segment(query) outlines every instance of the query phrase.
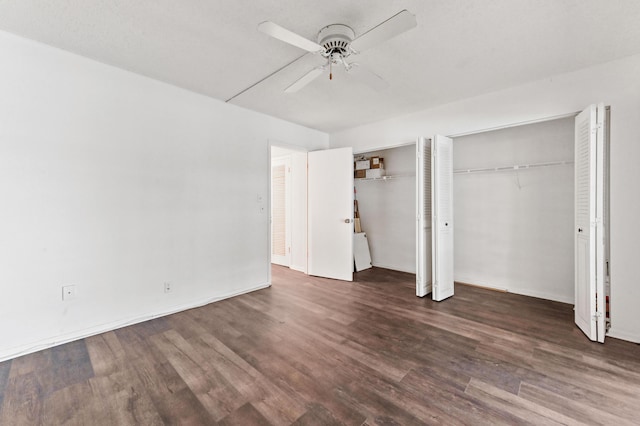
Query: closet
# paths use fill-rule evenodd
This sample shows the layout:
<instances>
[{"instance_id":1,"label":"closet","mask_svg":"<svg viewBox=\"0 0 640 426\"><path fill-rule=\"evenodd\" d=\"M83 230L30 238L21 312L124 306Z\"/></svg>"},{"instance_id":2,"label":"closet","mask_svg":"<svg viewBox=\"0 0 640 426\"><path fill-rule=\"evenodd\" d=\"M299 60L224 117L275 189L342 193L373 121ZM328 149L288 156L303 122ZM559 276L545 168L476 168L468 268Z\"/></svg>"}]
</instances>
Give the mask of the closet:
<instances>
[{"instance_id":1,"label":"closet","mask_svg":"<svg viewBox=\"0 0 640 426\"><path fill-rule=\"evenodd\" d=\"M452 150L451 139L441 136L431 138L418 138L416 143L383 150L360 153L355 156L355 192L362 231L367 233L372 262L374 266L416 274L416 294L421 297L431 293L434 300L442 300L453 295L453 239ZM384 172L377 171L364 178L358 169L360 165L357 160L382 162Z\"/></svg>"},{"instance_id":2,"label":"closet","mask_svg":"<svg viewBox=\"0 0 640 426\"><path fill-rule=\"evenodd\" d=\"M575 322L591 340L604 341L609 314L606 304L609 295L608 214L608 111L603 105L592 105L581 113L541 122L516 126L458 137L454 138L454 193L456 226L454 259L456 281L531 296L568 303L575 305Z\"/></svg>"},{"instance_id":3,"label":"closet","mask_svg":"<svg viewBox=\"0 0 640 426\"><path fill-rule=\"evenodd\" d=\"M517 126L454 138L454 195L456 224L455 245L455 275L456 281L529 296L569 303L574 301L573 229L574 211L574 116L560 119Z\"/></svg>"},{"instance_id":4,"label":"closet","mask_svg":"<svg viewBox=\"0 0 640 426\"><path fill-rule=\"evenodd\" d=\"M354 178L355 192L362 230L367 236L373 266L411 273L416 273L415 215L416 179L415 143L384 150L361 153L354 157L378 158L382 159L384 177Z\"/></svg>"}]
</instances>

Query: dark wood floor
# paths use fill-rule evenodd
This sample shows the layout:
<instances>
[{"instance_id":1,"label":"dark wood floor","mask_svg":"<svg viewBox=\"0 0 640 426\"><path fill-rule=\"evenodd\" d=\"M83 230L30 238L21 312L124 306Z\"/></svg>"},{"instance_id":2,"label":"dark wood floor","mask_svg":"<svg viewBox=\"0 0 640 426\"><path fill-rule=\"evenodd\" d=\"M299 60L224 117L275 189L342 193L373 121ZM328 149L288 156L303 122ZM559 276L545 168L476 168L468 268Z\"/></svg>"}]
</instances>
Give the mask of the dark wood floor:
<instances>
[{"instance_id":1,"label":"dark wood floor","mask_svg":"<svg viewBox=\"0 0 640 426\"><path fill-rule=\"evenodd\" d=\"M275 266L272 288L118 330L0 363L0 425L42 424L115 425L186 424L250 425L255 424L404 424L596 424L619 425L640 423L640 346L611 338L603 345L589 342L573 324L571 305L457 285L454 298L438 303L414 297L414 275L378 269L358 273L355 284L316 278Z\"/></svg>"}]
</instances>

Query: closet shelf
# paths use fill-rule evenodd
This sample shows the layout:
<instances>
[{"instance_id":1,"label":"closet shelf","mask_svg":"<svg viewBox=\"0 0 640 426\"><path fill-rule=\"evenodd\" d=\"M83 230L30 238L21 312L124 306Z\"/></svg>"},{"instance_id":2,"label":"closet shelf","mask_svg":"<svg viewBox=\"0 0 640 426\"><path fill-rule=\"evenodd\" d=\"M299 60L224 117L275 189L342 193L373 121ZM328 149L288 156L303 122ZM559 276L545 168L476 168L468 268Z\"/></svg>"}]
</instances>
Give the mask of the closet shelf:
<instances>
[{"instance_id":1,"label":"closet shelf","mask_svg":"<svg viewBox=\"0 0 640 426\"><path fill-rule=\"evenodd\" d=\"M354 178L355 181L384 181L402 178L407 178L414 177L415 179L415 174L400 174L398 175L391 175L373 178Z\"/></svg>"},{"instance_id":2,"label":"closet shelf","mask_svg":"<svg viewBox=\"0 0 640 426\"><path fill-rule=\"evenodd\" d=\"M565 165L573 165L575 161L559 161L553 162L531 164L508 166L489 168L463 169L454 170L453 173L457 174L484 173L489 172L517 171L523 169L528 169L545 167Z\"/></svg>"}]
</instances>

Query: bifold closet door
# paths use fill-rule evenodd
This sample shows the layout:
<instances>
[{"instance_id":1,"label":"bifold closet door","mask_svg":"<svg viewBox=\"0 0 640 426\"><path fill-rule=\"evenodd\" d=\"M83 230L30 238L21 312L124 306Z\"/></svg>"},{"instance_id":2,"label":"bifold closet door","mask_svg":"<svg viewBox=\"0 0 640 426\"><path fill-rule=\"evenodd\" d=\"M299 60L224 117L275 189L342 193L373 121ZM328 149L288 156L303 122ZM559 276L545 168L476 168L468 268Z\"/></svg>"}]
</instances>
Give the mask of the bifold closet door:
<instances>
[{"instance_id":1,"label":"bifold closet door","mask_svg":"<svg viewBox=\"0 0 640 426\"><path fill-rule=\"evenodd\" d=\"M431 248L432 244L431 201L432 184L431 173L431 140L423 137L419 137L416 143L416 295L419 297L424 297L432 291L431 280L432 270Z\"/></svg>"},{"instance_id":2,"label":"bifold closet door","mask_svg":"<svg viewBox=\"0 0 640 426\"><path fill-rule=\"evenodd\" d=\"M575 118L575 304L574 308L575 322L590 340L604 342L605 332L605 311L604 272L605 266L604 201L604 149L605 109L603 104L589 106Z\"/></svg>"},{"instance_id":3,"label":"bifold closet door","mask_svg":"<svg viewBox=\"0 0 640 426\"><path fill-rule=\"evenodd\" d=\"M431 175L432 189L431 193L432 219L432 281L433 285L432 300L440 301L452 296L454 292L453 268L454 248L453 196L453 154L452 139L437 135L432 138L431 149Z\"/></svg>"},{"instance_id":4,"label":"bifold closet door","mask_svg":"<svg viewBox=\"0 0 640 426\"><path fill-rule=\"evenodd\" d=\"M311 275L348 281L352 281L354 264L353 249L353 217L354 201L353 156L351 147L309 152L308 157L308 273Z\"/></svg>"}]
</instances>

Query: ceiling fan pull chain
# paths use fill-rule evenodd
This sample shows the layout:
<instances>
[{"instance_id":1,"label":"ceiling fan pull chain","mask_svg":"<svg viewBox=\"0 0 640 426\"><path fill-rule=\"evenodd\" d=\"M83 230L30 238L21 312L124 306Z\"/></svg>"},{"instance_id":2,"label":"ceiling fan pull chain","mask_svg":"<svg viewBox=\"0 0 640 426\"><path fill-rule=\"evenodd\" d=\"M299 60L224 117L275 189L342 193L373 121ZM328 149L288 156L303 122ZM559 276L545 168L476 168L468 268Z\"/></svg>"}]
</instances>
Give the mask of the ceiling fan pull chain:
<instances>
[{"instance_id":1,"label":"ceiling fan pull chain","mask_svg":"<svg viewBox=\"0 0 640 426\"><path fill-rule=\"evenodd\" d=\"M332 62L333 61L329 60L330 69L330 73L329 74L330 80L332 80Z\"/></svg>"}]
</instances>

